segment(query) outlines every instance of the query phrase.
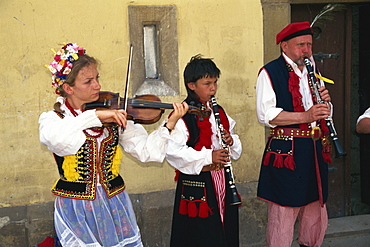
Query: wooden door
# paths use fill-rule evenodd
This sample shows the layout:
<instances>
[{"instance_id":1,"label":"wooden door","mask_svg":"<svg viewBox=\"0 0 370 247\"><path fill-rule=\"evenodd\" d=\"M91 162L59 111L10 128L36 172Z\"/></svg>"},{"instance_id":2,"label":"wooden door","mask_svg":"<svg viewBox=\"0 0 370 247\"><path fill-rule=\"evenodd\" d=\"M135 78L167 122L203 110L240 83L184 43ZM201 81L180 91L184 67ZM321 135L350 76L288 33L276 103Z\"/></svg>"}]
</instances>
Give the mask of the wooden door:
<instances>
[{"instance_id":1,"label":"wooden door","mask_svg":"<svg viewBox=\"0 0 370 247\"><path fill-rule=\"evenodd\" d=\"M361 38L359 40L359 54L358 58L359 70L358 77L359 75L359 88L358 92L359 100L359 114L362 114L366 109L370 107L370 74L369 70L370 66L370 38L368 34L370 24L370 20L368 16L370 12L370 3L364 4L359 7L358 15L359 21L359 34ZM361 192L361 201L369 206L370 206L370 167L369 163L370 157L370 134L359 134L360 140L360 170Z\"/></svg>"},{"instance_id":2,"label":"wooden door","mask_svg":"<svg viewBox=\"0 0 370 247\"><path fill-rule=\"evenodd\" d=\"M340 158L335 158L335 152L333 147L333 162L329 166L329 196L327 204L329 218L350 215L350 170L349 163L350 157L349 153L350 143L350 115L349 111L350 93L348 79L350 79L351 63L351 27L350 8L342 11L332 12L334 20L328 20L318 26L321 30L321 34L313 40L313 54L329 54L340 55L336 58L323 58L321 61L316 59L316 63L322 75L335 81L334 85L327 84L332 100L334 107L334 115L333 119L339 140L339 142L347 154L347 156ZM291 12L292 22L308 21L311 23L314 18L326 4L305 4L303 5L292 5Z\"/></svg>"}]
</instances>

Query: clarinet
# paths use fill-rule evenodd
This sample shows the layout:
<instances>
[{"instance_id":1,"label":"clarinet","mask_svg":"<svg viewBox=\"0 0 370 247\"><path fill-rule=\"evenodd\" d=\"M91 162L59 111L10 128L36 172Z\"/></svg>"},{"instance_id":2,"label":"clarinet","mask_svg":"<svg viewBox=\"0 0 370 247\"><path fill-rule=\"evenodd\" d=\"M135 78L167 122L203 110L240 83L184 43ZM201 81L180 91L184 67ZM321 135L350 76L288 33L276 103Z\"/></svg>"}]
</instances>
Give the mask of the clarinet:
<instances>
[{"instance_id":1,"label":"clarinet","mask_svg":"<svg viewBox=\"0 0 370 247\"><path fill-rule=\"evenodd\" d=\"M344 151L339 142L336 130L335 129L333 120L331 116L329 116L329 117L325 119L327 125L330 132L330 135L333 141L336 152L336 157L342 157L347 155ZM306 57L305 56L304 61L305 64L311 80L315 96L316 96L317 102L318 103L322 103L326 104L328 103L321 99L320 93L318 89L319 89L319 84L317 79L314 73L312 63L310 59Z\"/></svg>"},{"instance_id":2,"label":"clarinet","mask_svg":"<svg viewBox=\"0 0 370 247\"><path fill-rule=\"evenodd\" d=\"M230 205L237 205L241 204L241 201L239 195L237 191L233 174L232 169L231 159L229 156L229 160L225 166L224 164L224 168L226 176L227 183L232 193L232 196ZM223 139L225 131L220 119L220 115L218 109L218 105L214 96L211 96L211 101L215 117L216 123L218 127L217 130L220 142L220 146L224 149L227 149L230 154L230 146L226 144L224 137Z\"/></svg>"}]
</instances>

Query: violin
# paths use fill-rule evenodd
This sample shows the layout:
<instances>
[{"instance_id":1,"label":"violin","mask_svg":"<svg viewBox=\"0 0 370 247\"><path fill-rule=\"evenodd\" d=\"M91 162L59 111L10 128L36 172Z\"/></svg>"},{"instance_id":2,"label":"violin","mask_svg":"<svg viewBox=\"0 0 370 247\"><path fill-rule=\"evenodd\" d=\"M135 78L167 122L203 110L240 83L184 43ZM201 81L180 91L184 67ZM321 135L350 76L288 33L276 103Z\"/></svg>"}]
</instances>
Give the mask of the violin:
<instances>
[{"instance_id":1,"label":"violin","mask_svg":"<svg viewBox=\"0 0 370 247\"><path fill-rule=\"evenodd\" d=\"M152 124L157 122L161 117L165 109L173 109L173 105L169 103L162 103L159 97L150 94L135 96L135 98L128 98L128 89L130 78L132 63L133 50L133 46L130 44L130 50L126 80L125 97L123 98L119 96L119 93L115 93L104 91L99 92L99 98L97 101L89 103L82 105L82 110L94 109L101 110L108 109L113 110L124 109L127 113L127 119L132 120L136 123L147 124ZM189 106L188 113L196 114L202 117L207 117L211 115L211 109L204 110L193 106ZM105 123L104 126L108 126L115 123Z\"/></svg>"},{"instance_id":2,"label":"violin","mask_svg":"<svg viewBox=\"0 0 370 247\"><path fill-rule=\"evenodd\" d=\"M173 105L170 103L162 103L158 96L148 94L135 96L134 98L130 98L126 99L119 96L119 93L115 93L106 91L100 91L99 94L99 99L93 102L84 104L82 106L82 110L94 109L101 110L112 110L125 109L127 113L127 119L132 120L136 123L145 124L151 124L155 123L159 121L165 109L173 109ZM203 117L209 117L211 114L211 110L207 109L203 110L197 107L189 105L188 113L197 115Z\"/></svg>"}]
</instances>

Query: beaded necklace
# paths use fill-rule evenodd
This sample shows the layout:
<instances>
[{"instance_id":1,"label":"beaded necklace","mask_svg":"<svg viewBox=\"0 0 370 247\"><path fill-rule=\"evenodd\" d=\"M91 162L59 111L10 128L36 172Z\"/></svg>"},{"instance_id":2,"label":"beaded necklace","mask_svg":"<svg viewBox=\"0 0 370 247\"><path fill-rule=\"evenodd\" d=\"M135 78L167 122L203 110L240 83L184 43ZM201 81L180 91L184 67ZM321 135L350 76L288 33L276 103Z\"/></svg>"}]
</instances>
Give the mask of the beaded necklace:
<instances>
[{"instance_id":1,"label":"beaded necklace","mask_svg":"<svg viewBox=\"0 0 370 247\"><path fill-rule=\"evenodd\" d=\"M102 136L104 129L103 127L92 127L94 128L90 128L82 131L89 137L96 138L100 138L98 137ZM69 103L67 98L66 100L65 103L66 106L70 111L74 117L78 116L79 115L73 108ZM82 112L84 112L83 109Z\"/></svg>"}]
</instances>

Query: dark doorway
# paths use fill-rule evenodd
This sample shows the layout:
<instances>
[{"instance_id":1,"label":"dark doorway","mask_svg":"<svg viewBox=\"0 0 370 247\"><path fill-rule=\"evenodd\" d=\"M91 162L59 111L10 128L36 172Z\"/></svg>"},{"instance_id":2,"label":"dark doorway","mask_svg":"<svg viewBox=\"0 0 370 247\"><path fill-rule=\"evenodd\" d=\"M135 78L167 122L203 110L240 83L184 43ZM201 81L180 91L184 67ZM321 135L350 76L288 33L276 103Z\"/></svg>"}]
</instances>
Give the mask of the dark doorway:
<instances>
[{"instance_id":1,"label":"dark doorway","mask_svg":"<svg viewBox=\"0 0 370 247\"><path fill-rule=\"evenodd\" d=\"M370 38L368 34L369 30L370 22L368 15L370 12L370 3L364 4L355 9L356 16L359 22L358 27L359 38L358 47L358 60L359 74L358 72L359 82L358 94L359 102L359 114L361 115L366 109L370 107L370 74L369 70L370 64L370 48L369 46ZM361 134L363 135L358 135L360 139L360 159L359 176L361 192L360 191L361 202L369 206L370 206L370 143L370 134ZM358 209L366 211L366 207L362 206ZM370 211L367 207L367 213Z\"/></svg>"},{"instance_id":2,"label":"dark doorway","mask_svg":"<svg viewBox=\"0 0 370 247\"><path fill-rule=\"evenodd\" d=\"M370 160L370 135L361 139L361 146L359 138L354 129L359 113L370 106L369 49L366 45L370 41L367 37L365 27L369 27L370 23L366 15L369 11L370 4L354 5L342 4L326 15L322 22L317 22L315 30L321 31L319 36L314 35L313 52L316 56L316 63L322 75L335 81L335 85L327 84L334 107L334 114L333 118L340 143L348 156L340 158L335 158L335 153L333 149L333 162L329 167L329 197L327 205L330 218L359 214L359 210L353 211L361 201L370 200L370 183L366 183L370 177L370 165L366 165L368 170L360 169L360 164ZM311 22L326 4L300 4L291 6L291 14L292 22L305 21ZM319 59L319 54L327 55ZM365 95L360 96L360 92ZM365 175L368 179L364 180ZM367 55L364 54L367 49Z\"/></svg>"}]
</instances>

